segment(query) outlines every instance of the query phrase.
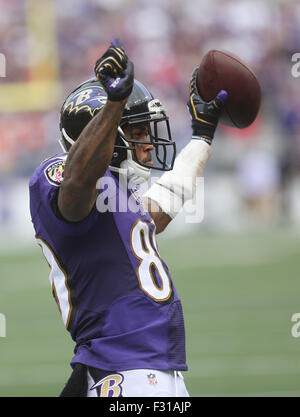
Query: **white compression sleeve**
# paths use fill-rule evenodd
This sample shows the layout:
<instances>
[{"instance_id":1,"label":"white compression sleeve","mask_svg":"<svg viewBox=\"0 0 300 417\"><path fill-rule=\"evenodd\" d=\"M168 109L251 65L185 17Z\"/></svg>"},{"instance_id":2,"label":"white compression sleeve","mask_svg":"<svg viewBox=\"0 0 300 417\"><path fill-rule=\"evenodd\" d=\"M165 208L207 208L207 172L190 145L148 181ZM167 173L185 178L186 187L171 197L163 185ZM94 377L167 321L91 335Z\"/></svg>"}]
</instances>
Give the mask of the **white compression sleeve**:
<instances>
[{"instance_id":1,"label":"white compression sleeve","mask_svg":"<svg viewBox=\"0 0 300 417\"><path fill-rule=\"evenodd\" d=\"M193 198L195 194L196 186L196 179L203 176L203 172L211 153L211 146L203 140L196 139L192 139L180 152L175 161L173 170L165 172L158 180L143 196L155 201L165 213L166 213L173 219L181 209L185 202Z\"/></svg>"}]
</instances>

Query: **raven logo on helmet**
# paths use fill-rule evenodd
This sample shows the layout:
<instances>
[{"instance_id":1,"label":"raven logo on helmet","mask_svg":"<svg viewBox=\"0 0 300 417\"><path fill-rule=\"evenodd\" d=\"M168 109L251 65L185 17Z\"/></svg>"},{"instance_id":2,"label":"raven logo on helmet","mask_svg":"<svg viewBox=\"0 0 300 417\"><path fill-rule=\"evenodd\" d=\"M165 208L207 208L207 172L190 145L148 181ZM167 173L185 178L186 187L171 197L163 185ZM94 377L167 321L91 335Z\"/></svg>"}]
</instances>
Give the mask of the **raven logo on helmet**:
<instances>
[{"instance_id":1,"label":"raven logo on helmet","mask_svg":"<svg viewBox=\"0 0 300 417\"><path fill-rule=\"evenodd\" d=\"M69 112L69 114L73 112L77 113L80 111L85 111L89 112L92 117L103 107L107 100L107 96L103 95L103 88L99 86L95 86L92 88L87 88L81 89L75 94L69 97L66 101L63 106L63 112Z\"/></svg>"}]
</instances>

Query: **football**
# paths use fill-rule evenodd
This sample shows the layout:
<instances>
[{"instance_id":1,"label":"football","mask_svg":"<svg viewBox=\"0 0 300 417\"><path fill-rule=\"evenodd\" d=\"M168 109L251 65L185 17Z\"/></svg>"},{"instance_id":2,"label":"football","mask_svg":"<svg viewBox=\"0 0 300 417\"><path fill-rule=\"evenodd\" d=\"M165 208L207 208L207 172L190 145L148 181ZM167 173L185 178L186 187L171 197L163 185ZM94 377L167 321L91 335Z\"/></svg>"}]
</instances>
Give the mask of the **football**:
<instances>
[{"instance_id":1,"label":"football","mask_svg":"<svg viewBox=\"0 0 300 417\"><path fill-rule=\"evenodd\" d=\"M253 71L239 58L228 52L217 50L210 50L203 58L200 64L197 75L197 85L200 96L207 102L212 100L220 90L225 89L228 93L228 98L219 121L225 125L240 129L250 126L255 120L259 111L261 103L261 87Z\"/></svg>"}]
</instances>

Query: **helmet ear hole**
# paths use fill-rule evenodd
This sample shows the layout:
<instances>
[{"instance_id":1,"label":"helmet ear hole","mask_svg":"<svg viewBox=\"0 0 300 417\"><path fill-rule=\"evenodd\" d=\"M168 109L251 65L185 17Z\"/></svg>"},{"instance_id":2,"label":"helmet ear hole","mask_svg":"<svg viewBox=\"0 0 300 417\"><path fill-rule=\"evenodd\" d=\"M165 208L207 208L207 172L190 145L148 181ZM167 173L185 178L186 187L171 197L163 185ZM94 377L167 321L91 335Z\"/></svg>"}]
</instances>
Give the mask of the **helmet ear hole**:
<instances>
[{"instance_id":1,"label":"helmet ear hole","mask_svg":"<svg viewBox=\"0 0 300 417\"><path fill-rule=\"evenodd\" d=\"M123 160L127 159L127 148L126 144L121 137L119 133L116 138L114 150L112 157L112 159L110 165L117 167L119 167L122 161L125 161Z\"/></svg>"}]
</instances>

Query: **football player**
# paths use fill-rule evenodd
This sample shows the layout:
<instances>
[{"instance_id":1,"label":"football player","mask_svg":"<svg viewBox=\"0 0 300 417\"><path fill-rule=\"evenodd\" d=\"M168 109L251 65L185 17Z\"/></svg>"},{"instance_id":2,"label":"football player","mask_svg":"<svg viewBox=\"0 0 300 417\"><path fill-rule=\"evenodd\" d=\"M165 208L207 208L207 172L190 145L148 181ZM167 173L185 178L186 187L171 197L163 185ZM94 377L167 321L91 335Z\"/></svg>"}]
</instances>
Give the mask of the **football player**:
<instances>
[{"instance_id":1,"label":"football player","mask_svg":"<svg viewBox=\"0 0 300 417\"><path fill-rule=\"evenodd\" d=\"M210 147L222 108L227 95L223 90L211 103L205 103L196 91L196 69L191 79L188 106L191 115L193 135L191 140L175 159L176 151L165 109L159 100L153 97L146 87L134 78L134 68L119 40L115 39L95 66L95 77L78 86L66 99L61 110L61 143L64 152L44 161L36 170L30 179L30 209L37 240L51 268L50 280L52 292L65 326L76 344L71 364L72 373L60 396L188 396L181 372L187 370L185 347L184 322L181 303L168 269L157 250L156 234L162 232L186 201L194 196L194 179L201 177L210 154ZM144 196L144 203L139 197L135 186L147 180L153 168L164 173ZM120 209L121 200L127 203L134 193L138 210ZM109 210L99 210L98 200L104 193ZM181 184L185 175L193 179L190 186Z\"/></svg>"}]
</instances>

